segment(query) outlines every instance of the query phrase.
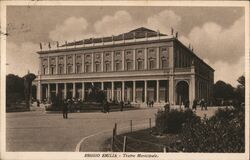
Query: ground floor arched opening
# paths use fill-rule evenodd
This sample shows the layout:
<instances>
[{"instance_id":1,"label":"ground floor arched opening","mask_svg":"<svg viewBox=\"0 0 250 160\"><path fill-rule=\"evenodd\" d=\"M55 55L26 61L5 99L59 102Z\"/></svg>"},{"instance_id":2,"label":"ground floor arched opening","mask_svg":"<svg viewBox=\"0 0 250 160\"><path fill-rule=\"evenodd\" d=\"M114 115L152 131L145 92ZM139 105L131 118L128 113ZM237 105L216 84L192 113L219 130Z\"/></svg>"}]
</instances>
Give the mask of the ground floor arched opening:
<instances>
[{"instance_id":1,"label":"ground floor arched opening","mask_svg":"<svg viewBox=\"0 0 250 160\"><path fill-rule=\"evenodd\" d=\"M189 100L189 84L185 81L179 81L176 85L176 104L179 105L183 104L187 101Z\"/></svg>"}]
</instances>

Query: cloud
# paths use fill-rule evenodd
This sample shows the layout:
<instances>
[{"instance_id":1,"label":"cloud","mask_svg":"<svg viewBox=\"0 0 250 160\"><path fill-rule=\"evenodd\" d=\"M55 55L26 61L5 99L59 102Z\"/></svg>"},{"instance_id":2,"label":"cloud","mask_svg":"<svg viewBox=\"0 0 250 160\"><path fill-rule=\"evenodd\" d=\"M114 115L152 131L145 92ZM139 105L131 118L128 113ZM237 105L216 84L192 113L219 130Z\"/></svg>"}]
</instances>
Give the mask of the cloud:
<instances>
[{"instance_id":1,"label":"cloud","mask_svg":"<svg viewBox=\"0 0 250 160\"><path fill-rule=\"evenodd\" d=\"M218 60L223 61L229 63L233 63L236 61L234 60L239 60L242 55L244 55L244 17L241 17L233 23L230 27L226 28L224 28L218 24L217 24L213 22L208 22L204 23L201 27L194 27L188 35L187 37L180 37L180 40L184 42L187 46L189 42L190 43L194 46L195 51L200 57L208 59L213 62L220 61Z\"/></svg>"},{"instance_id":2,"label":"cloud","mask_svg":"<svg viewBox=\"0 0 250 160\"><path fill-rule=\"evenodd\" d=\"M181 17L171 10L164 10L160 12L159 13L152 16L147 19L147 22L146 26L154 30L160 30L160 32L165 33L170 33L171 27L177 27L180 23L182 19Z\"/></svg>"},{"instance_id":3,"label":"cloud","mask_svg":"<svg viewBox=\"0 0 250 160\"><path fill-rule=\"evenodd\" d=\"M25 42L19 45L16 44L12 42L8 42L7 45L6 64L7 62L6 70L7 74L12 73L16 74L20 76L25 76L23 75L27 74L28 70L32 73L37 74L38 72L39 61L38 54L35 52L39 49L39 45L36 44L31 42Z\"/></svg>"},{"instance_id":4,"label":"cloud","mask_svg":"<svg viewBox=\"0 0 250 160\"><path fill-rule=\"evenodd\" d=\"M144 26L154 30L159 30L163 33L169 33L171 28L171 27L175 27L179 25L181 21L181 17L171 10L164 10L158 13L147 18L145 22L143 24L139 24L131 15L131 14L126 11L120 10L122 11L118 11L112 15L105 16L100 20L95 23L94 26L96 33L100 35L114 35L122 33L127 32L136 28Z\"/></svg>"},{"instance_id":5,"label":"cloud","mask_svg":"<svg viewBox=\"0 0 250 160\"><path fill-rule=\"evenodd\" d=\"M245 59L244 56L241 56L240 58L233 63L228 63L224 61L220 60L217 61L213 63L207 59L203 60L210 65L215 69L215 73L214 77L215 77L214 81L222 80L227 83L229 83L233 86L236 87L238 84L237 80L240 76L244 74Z\"/></svg>"},{"instance_id":6,"label":"cloud","mask_svg":"<svg viewBox=\"0 0 250 160\"><path fill-rule=\"evenodd\" d=\"M122 11L117 11L114 15L110 16L111 15L105 16L100 20L95 22L94 26L96 33L97 33L104 36L111 35L115 35L123 33L133 29L139 26L136 21L134 21L131 15L126 11L120 10Z\"/></svg>"},{"instance_id":7,"label":"cloud","mask_svg":"<svg viewBox=\"0 0 250 160\"><path fill-rule=\"evenodd\" d=\"M82 17L69 17L61 24L56 25L55 29L49 32L49 38L54 41L61 41L63 42L67 40L70 41L83 39L81 38L86 37L88 25L89 25L86 19Z\"/></svg>"}]
</instances>

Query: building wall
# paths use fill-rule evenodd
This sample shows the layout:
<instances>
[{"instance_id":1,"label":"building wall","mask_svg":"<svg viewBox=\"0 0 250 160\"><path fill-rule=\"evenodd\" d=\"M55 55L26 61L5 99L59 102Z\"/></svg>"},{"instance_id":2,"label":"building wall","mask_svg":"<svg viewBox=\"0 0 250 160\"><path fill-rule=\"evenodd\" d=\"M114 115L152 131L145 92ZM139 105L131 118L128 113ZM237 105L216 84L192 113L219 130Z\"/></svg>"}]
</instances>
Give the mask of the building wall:
<instances>
[{"instance_id":1,"label":"building wall","mask_svg":"<svg viewBox=\"0 0 250 160\"><path fill-rule=\"evenodd\" d=\"M160 102L160 98L164 91L160 91L162 86L167 86L167 100L172 104L176 104L177 99L176 86L185 81L188 86L189 101L191 102L196 98L202 98L200 97L208 98L212 95L211 86L213 83L213 72L211 68L203 62L189 50L178 41L174 39L169 39L167 40L163 40L127 43L116 45L116 44L104 46L85 47L78 49L68 49L39 52L40 58L40 74L37 80L40 87L44 84L59 84L73 83L73 89L74 95L78 92L74 84L78 84L90 82L101 82L102 85L106 83L110 82L112 87L116 87L113 83L121 82L122 86L128 82L134 84L142 82L144 86L143 90L144 104L147 100L148 94L154 96L157 103ZM41 99L42 89L38 89L38 99ZM125 95L125 89L121 86L122 95ZM110 88L112 93L110 93L112 97L114 93L113 88ZM148 84L149 82L155 86L150 88ZM50 90L50 85L47 85L47 90ZM130 91L134 93L134 88L132 87ZM155 96L154 94L154 90L156 90ZM135 102L135 97L132 98Z\"/></svg>"}]
</instances>

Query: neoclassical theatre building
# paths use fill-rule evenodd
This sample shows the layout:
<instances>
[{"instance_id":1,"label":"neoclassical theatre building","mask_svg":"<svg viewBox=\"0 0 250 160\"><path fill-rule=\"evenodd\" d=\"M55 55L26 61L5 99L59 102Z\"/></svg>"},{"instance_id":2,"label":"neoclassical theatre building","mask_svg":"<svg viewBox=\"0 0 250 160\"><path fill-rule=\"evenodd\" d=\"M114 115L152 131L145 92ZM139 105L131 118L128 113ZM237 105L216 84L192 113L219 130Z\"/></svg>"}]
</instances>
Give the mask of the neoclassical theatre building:
<instances>
[{"instance_id":1,"label":"neoclassical theatre building","mask_svg":"<svg viewBox=\"0 0 250 160\"><path fill-rule=\"evenodd\" d=\"M150 101L154 101L156 105L163 105L167 102L174 105L178 105L188 100L192 103L194 99L199 99L203 98L208 101L211 100L213 94L212 90L212 86L214 82L214 70L194 53L190 47L187 47L179 41L177 35L167 35L142 27L119 35L106 37L86 39L69 43L52 48L44 49L38 51L40 62L40 70L35 83L37 86L37 91L36 95L38 100L50 99L53 96L57 95L64 99L71 98L75 98L84 100L89 93L91 87L94 86L104 91L108 101L124 101L139 106L143 106Z\"/></svg>"}]
</instances>

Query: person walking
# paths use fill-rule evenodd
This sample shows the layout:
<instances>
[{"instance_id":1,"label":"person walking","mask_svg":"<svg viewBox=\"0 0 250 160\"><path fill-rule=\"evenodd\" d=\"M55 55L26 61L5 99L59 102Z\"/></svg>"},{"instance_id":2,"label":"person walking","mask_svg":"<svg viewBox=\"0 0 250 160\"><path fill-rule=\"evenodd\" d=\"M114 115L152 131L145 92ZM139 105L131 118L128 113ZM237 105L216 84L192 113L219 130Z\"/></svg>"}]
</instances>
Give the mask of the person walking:
<instances>
[{"instance_id":1,"label":"person walking","mask_svg":"<svg viewBox=\"0 0 250 160\"><path fill-rule=\"evenodd\" d=\"M68 104L66 100L65 99L63 106L63 118L66 119L68 118Z\"/></svg>"},{"instance_id":2,"label":"person walking","mask_svg":"<svg viewBox=\"0 0 250 160\"><path fill-rule=\"evenodd\" d=\"M185 109L188 109L189 107L189 100L186 100L184 105Z\"/></svg>"},{"instance_id":3,"label":"person walking","mask_svg":"<svg viewBox=\"0 0 250 160\"><path fill-rule=\"evenodd\" d=\"M201 110L203 110L204 106L204 102L205 104L203 97L200 102Z\"/></svg>"},{"instance_id":4,"label":"person walking","mask_svg":"<svg viewBox=\"0 0 250 160\"><path fill-rule=\"evenodd\" d=\"M193 101L192 109L196 111L197 107L197 100L195 98Z\"/></svg>"},{"instance_id":5,"label":"person walking","mask_svg":"<svg viewBox=\"0 0 250 160\"><path fill-rule=\"evenodd\" d=\"M168 113L170 110L170 105L168 101L167 102L164 107L165 113Z\"/></svg>"},{"instance_id":6,"label":"person walking","mask_svg":"<svg viewBox=\"0 0 250 160\"><path fill-rule=\"evenodd\" d=\"M120 103L120 108L121 106L120 110L122 113L124 106L124 102L122 100Z\"/></svg>"},{"instance_id":7,"label":"person walking","mask_svg":"<svg viewBox=\"0 0 250 160\"><path fill-rule=\"evenodd\" d=\"M109 113L110 108L109 103L110 102L106 101L106 112Z\"/></svg>"}]
</instances>

